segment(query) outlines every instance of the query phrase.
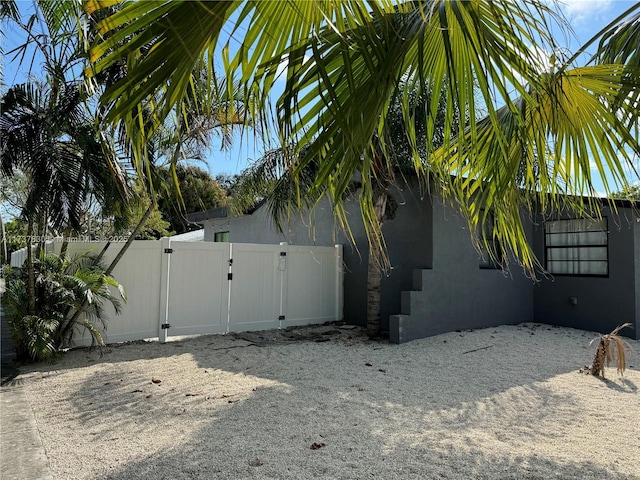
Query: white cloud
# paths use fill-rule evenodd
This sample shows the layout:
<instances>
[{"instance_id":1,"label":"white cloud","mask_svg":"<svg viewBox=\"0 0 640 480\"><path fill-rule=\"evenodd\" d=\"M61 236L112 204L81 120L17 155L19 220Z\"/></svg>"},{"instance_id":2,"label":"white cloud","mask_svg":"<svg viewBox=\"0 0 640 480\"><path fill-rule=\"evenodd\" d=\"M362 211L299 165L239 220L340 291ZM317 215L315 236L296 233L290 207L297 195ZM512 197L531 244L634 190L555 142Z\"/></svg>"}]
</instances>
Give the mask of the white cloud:
<instances>
[{"instance_id":1,"label":"white cloud","mask_svg":"<svg viewBox=\"0 0 640 480\"><path fill-rule=\"evenodd\" d=\"M612 7L613 0L562 0L560 4L568 18L573 23L585 23L591 21L594 17L598 17L607 12Z\"/></svg>"}]
</instances>

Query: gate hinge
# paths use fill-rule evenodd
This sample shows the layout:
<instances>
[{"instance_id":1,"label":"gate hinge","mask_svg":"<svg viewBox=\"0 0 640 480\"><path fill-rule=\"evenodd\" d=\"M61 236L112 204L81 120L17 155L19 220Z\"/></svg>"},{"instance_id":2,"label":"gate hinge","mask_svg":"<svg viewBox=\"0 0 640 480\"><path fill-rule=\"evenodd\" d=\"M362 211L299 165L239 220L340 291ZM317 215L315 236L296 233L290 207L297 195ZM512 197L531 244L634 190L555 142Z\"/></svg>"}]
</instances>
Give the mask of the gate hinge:
<instances>
[{"instance_id":1,"label":"gate hinge","mask_svg":"<svg viewBox=\"0 0 640 480\"><path fill-rule=\"evenodd\" d=\"M232 280L233 274L234 273L228 273L228 280Z\"/></svg>"},{"instance_id":2,"label":"gate hinge","mask_svg":"<svg viewBox=\"0 0 640 480\"><path fill-rule=\"evenodd\" d=\"M285 320L285 316L284 315L280 315L278 318L278 320Z\"/></svg>"},{"instance_id":3,"label":"gate hinge","mask_svg":"<svg viewBox=\"0 0 640 480\"><path fill-rule=\"evenodd\" d=\"M173 249L171 248L165 248L164 251L164 253L169 254L173 253Z\"/></svg>"},{"instance_id":4,"label":"gate hinge","mask_svg":"<svg viewBox=\"0 0 640 480\"><path fill-rule=\"evenodd\" d=\"M165 323L161 324L161 329L168 329L172 326L168 323Z\"/></svg>"}]
</instances>

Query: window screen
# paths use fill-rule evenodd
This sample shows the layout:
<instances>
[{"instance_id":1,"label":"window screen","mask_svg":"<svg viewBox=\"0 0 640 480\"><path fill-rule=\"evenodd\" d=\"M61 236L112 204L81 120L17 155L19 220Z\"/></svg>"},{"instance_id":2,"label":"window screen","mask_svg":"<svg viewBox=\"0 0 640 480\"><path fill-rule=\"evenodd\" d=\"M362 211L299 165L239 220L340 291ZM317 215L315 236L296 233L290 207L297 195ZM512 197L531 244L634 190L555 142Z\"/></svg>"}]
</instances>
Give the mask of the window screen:
<instances>
[{"instance_id":1,"label":"window screen","mask_svg":"<svg viewBox=\"0 0 640 480\"><path fill-rule=\"evenodd\" d=\"M221 232L216 232L214 235L214 242L229 242L230 240L230 236L229 231L225 231Z\"/></svg>"},{"instance_id":2,"label":"window screen","mask_svg":"<svg viewBox=\"0 0 640 480\"><path fill-rule=\"evenodd\" d=\"M545 223L546 267L550 273L561 275L583 275L604 276L608 275L608 235L607 218L601 219L577 219L549 221Z\"/></svg>"}]
</instances>

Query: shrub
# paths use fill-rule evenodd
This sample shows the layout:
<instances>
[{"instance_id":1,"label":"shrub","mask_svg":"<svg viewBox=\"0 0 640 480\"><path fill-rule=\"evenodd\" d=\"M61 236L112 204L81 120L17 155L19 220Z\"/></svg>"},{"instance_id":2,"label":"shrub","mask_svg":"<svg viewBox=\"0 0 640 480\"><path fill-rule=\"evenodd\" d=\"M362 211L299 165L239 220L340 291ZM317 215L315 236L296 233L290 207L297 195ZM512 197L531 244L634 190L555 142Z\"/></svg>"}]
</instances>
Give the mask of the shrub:
<instances>
[{"instance_id":1,"label":"shrub","mask_svg":"<svg viewBox=\"0 0 640 480\"><path fill-rule=\"evenodd\" d=\"M88 254L83 254L70 258L63 258L54 254L42 254L39 258L34 260L36 313L31 315L27 310L28 301L27 276L27 268L5 268L6 291L2 299L2 303L19 360L31 360L35 361L52 360L61 348L72 346L74 335L87 330L91 336L93 345L104 345L103 333L107 325L107 318L104 311L104 302L107 301L114 305L116 313L120 313L121 308L120 299L111 292L110 286L114 287L122 298L126 299L123 287L112 277L105 274L105 267ZM71 321L73 314L79 309L83 310L77 321Z\"/></svg>"}]
</instances>

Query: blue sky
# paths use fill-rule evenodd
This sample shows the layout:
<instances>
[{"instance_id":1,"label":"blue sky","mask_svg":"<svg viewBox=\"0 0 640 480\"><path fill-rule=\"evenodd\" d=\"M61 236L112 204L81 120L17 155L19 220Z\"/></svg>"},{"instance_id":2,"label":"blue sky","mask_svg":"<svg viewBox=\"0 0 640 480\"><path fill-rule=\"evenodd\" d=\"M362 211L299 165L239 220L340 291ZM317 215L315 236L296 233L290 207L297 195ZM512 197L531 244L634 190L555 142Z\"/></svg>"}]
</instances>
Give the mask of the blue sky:
<instances>
[{"instance_id":1,"label":"blue sky","mask_svg":"<svg viewBox=\"0 0 640 480\"><path fill-rule=\"evenodd\" d=\"M573 52L601 29L634 4L633 0L565 0L559 5L563 12L569 20L574 31L574 35L567 37L558 35L557 42L561 47L566 47L569 52ZM219 173L236 173L247 167L254 160L260 157L263 147L249 135L245 135L242 139L237 135L235 145L228 151L220 151L219 146L214 146L205 164L200 164L201 168L208 169L211 174L215 175ZM23 82L26 77L28 66L19 67L10 57L5 57L3 61L2 69L4 74L4 81L6 85ZM10 26L3 26L5 37L2 41L5 52L24 42L24 34L17 28ZM27 14L33 11L32 0L23 0L18 2L23 13ZM37 77L40 73L40 65L36 62L31 73ZM593 53L597 45L593 45L589 50ZM553 5L552 1L548 0L549 5Z\"/></svg>"}]
</instances>

